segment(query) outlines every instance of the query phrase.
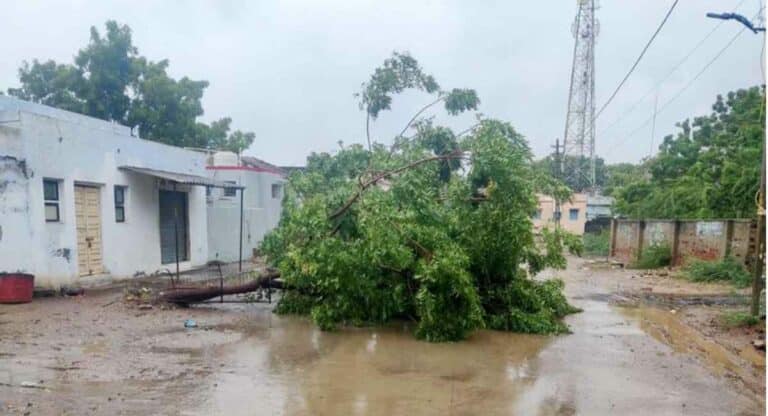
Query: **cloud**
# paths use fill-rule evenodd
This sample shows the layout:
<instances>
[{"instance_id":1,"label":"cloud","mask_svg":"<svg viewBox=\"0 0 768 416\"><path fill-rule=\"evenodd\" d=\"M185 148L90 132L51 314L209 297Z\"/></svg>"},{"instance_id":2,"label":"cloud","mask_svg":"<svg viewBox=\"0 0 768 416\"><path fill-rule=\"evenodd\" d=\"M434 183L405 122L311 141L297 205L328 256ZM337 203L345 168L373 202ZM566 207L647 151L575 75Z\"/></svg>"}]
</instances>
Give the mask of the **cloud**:
<instances>
[{"instance_id":1,"label":"cloud","mask_svg":"<svg viewBox=\"0 0 768 416\"><path fill-rule=\"evenodd\" d=\"M334 150L337 141L364 142L364 117L352 96L371 73L393 50L410 51L443 86L476 88L482 101L480 112L509 121L528 139L537 155L545 155L553 141L563 135L573 40L570 27L576 10L574 2L434 1L260 1L113 2L81 1L73 4L47 3L17 0L6 6L0 18L0 37L13 40L4 46L4 59L0 61L0 87L17 86L17 69L22 60L35 58L67 61L88 40L88 27L112 19L131 25L139 51L152 59L170 58L172 74L211 81L204 99L206 121L232 115L234 128L254 131L258 139L247 153L281 164L302 164L308 152ZM705 12L731 10L738 1L682 2L628 83L598 121L598 130L621 115L717 23L703 16ZM596 51L597 101L600 106L627 70L667 9L667 2L604 2L597 14L602 26ZM674 131L674 123L708 108L717 94L760 83L760 38L746 32L700 80L656 119L656 141ZM740 27L730 23L723 25L659 92L660 103L688 81ZM393 111L382 116L374 126L375 135L386 143L429 98L419 93L396 97ZM653 110L652 96L597 141L598 155L636 128ZM649 153L650 127L607 156L609 161L635 161ZM472 123L471 115L449 120L438 112L439 119L458 129ZM752 16L754 5L745 3L740 11Z\"/></svg>"}]
</instances>

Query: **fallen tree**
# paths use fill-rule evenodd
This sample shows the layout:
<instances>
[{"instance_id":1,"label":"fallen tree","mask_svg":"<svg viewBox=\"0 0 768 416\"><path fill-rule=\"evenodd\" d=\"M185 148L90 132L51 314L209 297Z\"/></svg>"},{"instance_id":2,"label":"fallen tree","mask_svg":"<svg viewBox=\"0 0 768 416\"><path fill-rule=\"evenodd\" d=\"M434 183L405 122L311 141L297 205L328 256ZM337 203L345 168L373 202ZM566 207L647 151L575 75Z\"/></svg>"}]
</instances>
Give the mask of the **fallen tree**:
<instances>
[{"instance_id":1,"label":"fallen tree","mask_svg":"<svg viewBox=\"0 0 768 416\"><path fill-rule=\"evenodd\" d=\"M534 333L560 333L568 330L560 318L576 310L567 303L559 280L536 282L531 277L546 267L565 267L562 247L576 241L561 232L543 232L541 241L537 242L530 218L536 209L536 192L549 185L548 191L564 192L562 187L537 177L532 167L532 155L524 139L507 123L494 120L482 120L461 138L445 127L435 126L431 119L412 120L406 125L416 131L413 137L398 136L390 148L372 141L367 149L360 145L344 146L335 154L311 154L304 171L293 174L286 189L282 217L278 228L266 236L261 249L279 270L287 288L278 305L277 313L309 314L321 329L330 330L341 324L379 324L394 319L414 320L416 337L431 341L461 340L477 328L487 328ZM389 109L390 94L410 87L437 94L450 114L476 108L478 101L474 91L456 89L443 94L432 77L423 74L413 58L397 54L376 71L359 96L369 122L383 109Z\"/></svg>"},{"instance_id":2,"label":"fallen tree","mask_svg":"<svg viewBox=\"0 0 768 416\"><path fill-rule=\"evenodd\" d=\"M163 302L186 306L195 303L197 303L221 296L247 293L266 288L283 288L282 282L279 281L280 273L275 270L269 270L264 273L255 276L252 281L236 285L222 284L221 286L213 285L190 287L185 287L169 288L162 292L158 299Z\"/></svg>"}]
</instances>

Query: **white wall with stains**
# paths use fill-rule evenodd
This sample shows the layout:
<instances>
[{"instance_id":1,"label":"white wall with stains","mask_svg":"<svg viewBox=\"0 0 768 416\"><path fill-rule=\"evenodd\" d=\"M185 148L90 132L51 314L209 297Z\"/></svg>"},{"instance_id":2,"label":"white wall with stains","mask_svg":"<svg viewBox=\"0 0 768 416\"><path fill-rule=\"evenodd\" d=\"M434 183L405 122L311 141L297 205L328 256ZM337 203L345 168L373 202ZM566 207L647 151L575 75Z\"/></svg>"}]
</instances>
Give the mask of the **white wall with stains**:
<instances>
[{"instance_id":1,"label":"white wall with stains","mask_svg":"<svg viewBox=\"0 0 768 416\"><path fill-rule=\"evenodd\" d=\"M208 167L209 176L220 181L232 181L246 187L243 197L243 259L249 259L266 234L278 225L281 213L282 200L286 179L282 174L250 168L238 165L221 165L214 162ZM231 197L225 196L223 189L211 189L208 199L208 232L209 260L238 261L239 253L238 235L240 224L240 196ZM278 196L272 197L272 185L278 185L280 190Z\"/></svg>"},{"instance_id":2,"label":"white wall with stains","mask_svg":"<svg viewBox=\"0 0 768 416\"><path fill-rule=\"evenodd\" d=\"M74 197L74 186L79 183L94 185L100 189L103 263L106 273L114 277L128 277L140 274L150 274L171 266L160 264L159 206L160 181L150 176L120 171L118 166L127 165L206 176L206 160L204 154L133 137L128 127L0 95L0 272L22 271L36 275L36 286L56 287L90 277L78 277ZM188 192L190 260L181 264L182 270L205 264L208 258L208 226L205 187L192 186L177 189ZM44 217L43 178L60 180L60 222L46 222ZM115 222L114 185L127 185L125 212L126 220L122 223Z\"/></svg>"}]
</instances>

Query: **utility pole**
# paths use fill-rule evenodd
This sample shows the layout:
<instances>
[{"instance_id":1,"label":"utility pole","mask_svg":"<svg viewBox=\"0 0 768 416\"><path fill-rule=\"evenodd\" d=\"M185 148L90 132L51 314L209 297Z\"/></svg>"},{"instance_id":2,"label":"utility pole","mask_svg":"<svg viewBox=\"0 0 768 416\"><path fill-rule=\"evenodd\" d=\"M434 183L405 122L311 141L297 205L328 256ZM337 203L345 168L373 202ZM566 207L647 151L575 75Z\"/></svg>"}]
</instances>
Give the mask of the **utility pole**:
<instances>
[{"instance_id":1,"label":"utility pole","mask_svg":"<svg viewBox=\"0 0 768 416\"><path fill-rule=\"evenodd\" d=\"M560 143L558 138L554 147L555 149L555 170L554 174L556 179L562 180L562 168L560 150ZM554 215L555 225L556 229L560 227L561 209L560 202L559 198L555 195L552 196L555 201L555 210Z\"/></svg>"},{"instance_id":2,"label":"utility pole","mask_svg":"<svg viewBox=\"0 0 768 416\"><path fill-rule=\"evenodd\" d=\"M759 315L760 295L763 288L763 271L765 259L766 228L765 217L766 159L765 138L763 136L760 186L758 192L757 215L757 242L753 268L752 296L750 312L754 316ZM749 29L754 33L765 32L765 27L760 27L762 19L762 8L756 24L744 16L733 13L707 13L706 17L727 20L735 20ZM761 118L759 122L766 126L765 110L765 103L766 97L763 95L761 106ZM765 45L763 41L763 54Z\"/></svg>"},{"instance_id":3,"label":"utility pole","mask_svg":"<svg viewBox=\"0 0 768 416\"><path fill-rule=\"evenodd\" d=\"M752 298L751 307L750 311L752 316L756 316L759 314L760 300L760 296L763 284L762 279L763 270L765 258L765 231L765 213L766 164L765 141L763 144L760 187L758 192L757 221L757 230L758 236L756 250L753 267Z\"/></svg>"}]
</instances>

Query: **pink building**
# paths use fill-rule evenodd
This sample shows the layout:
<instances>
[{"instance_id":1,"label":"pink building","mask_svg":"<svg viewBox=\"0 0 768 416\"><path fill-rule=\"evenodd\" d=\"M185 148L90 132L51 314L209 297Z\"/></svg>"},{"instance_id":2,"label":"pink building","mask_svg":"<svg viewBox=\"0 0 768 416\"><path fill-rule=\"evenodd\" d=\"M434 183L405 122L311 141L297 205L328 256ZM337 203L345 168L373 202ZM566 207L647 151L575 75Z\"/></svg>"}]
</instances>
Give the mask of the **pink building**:
<instances>
[{"instance_id":1,"label":"pink building","mask_svg":"<svg viewBox=\"0 0 768 416\"><path fill-rule=\"evenodd\" d=\"M586 221L587 201L587 197L585 194L577 193L571 196L570 200L563 201L561 204L561 216L560 223L562 228L571 233L579 235L583 234ZM555 199L549 196L538 194L538 207L536 212L533 217L534 229L539 230L544 227L554 228L555 222Z\"/></svg>"}]
</instances>

